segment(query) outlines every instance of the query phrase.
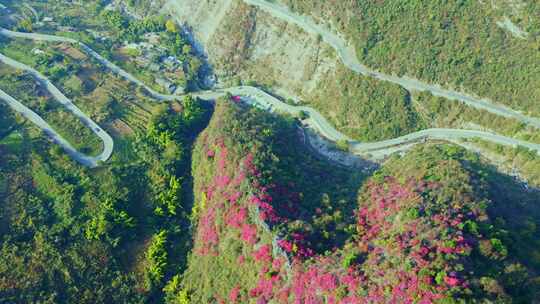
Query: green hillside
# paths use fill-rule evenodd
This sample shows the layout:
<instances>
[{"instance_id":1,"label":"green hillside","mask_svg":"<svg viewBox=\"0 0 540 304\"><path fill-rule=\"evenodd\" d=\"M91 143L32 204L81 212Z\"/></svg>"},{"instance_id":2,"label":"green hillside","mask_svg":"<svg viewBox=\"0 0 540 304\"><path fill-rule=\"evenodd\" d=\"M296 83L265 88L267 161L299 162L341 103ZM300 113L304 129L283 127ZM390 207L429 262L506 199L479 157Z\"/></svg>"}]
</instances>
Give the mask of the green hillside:
<instances>
[{"instance_id":1,"label":"green hillside","mask_svg":"<svg viewBox=\"0 0 540 304\"><path fill-rule=\"evenodd\" d=\"M540 106L540 7L536 0L449 1L298 1L87 0L3 0L0 11L0 33L0 187L0 303L46 303L253 304L468 303L535 304L540 300ZM317 26L332 27L355 48L361 65L401 79L388 81L374 71L361 74L354 58L325 44L333 39ZM437 88L422 92L405 90L407 77L473 96L475 107L441 97ZM38 70L85 114L81 115L47 83L20 69L19 61ZM317 27L305 20L313 17Z\"/></svg>"},{"instance_id":2,"label":"green hillside","mask_svg":"<svg viewBox=\"0 0 540 304\"><path fill-rule=\"evenodd\" d=\"M344 33L355 46L360 61L371 67L385 72L415 77L432 83L459 88L477 96L488 97L495 101L537 116L540 116L540 109L537 105L540 97L540 44L539 5L537 1L492 1L488 2L455 0L445 1L423 1L417 0L404 2L386 1L308 1L286 0L285 3L295 11L332 22L340 32ZM498 25L505 17L509 17L528 35L523 39L516 37Z\"/></svg>"},{"instance_id":3,"label":"green hillside","mask_svg":"<svg viewBox=\"0 0 540 304\"><path fill-rule=\"evenodd\" d=\"M238 303L253 303L272 300L278 303L303 302L328 303L358 303L363 301L390 302L402 299L442 302L499 301L506 303L528 303L538 296L539 287L537 276L538 238L534 236L539 213L534 208L540 198L537 193L523 193L519 185L481 163L477 157L453 146L419 148L402 158L394 158L367 180L347 170L326 171L322 163L319 171L305 172L306 165L319 162L294 144L295 140L291 135L292 122L268 120L268 115L257 112L241 110L223 104L218 106L213 120L196 145L193 166L195 174L194 247L189 259L187 271L169 287L171 303L180 296L190 298L195 303L218 301ZM309 177L326 176L316 184L300 181Z\"/></svg>"},{"instance_id":4,"label":"green hillside","mask_svg":"<svg viewBox=\"0 0 540 304\"><path fill-rule=\"evenodd\" d=\"M28 128L19 118L3 110L0 119L4 133L0 134L0 303L120 303L153 303L163 301L162 289L166 281L183 269L184 261L190 246L189 211L191 207L190 147L196 136L207 120L209 109L204 103L187 98L183 102L156 107L145 130L123 139L121 152L117 152L111 162L97 169L87 169L77 164L32 127ZM173 109L182 109L180 114Z\"/></svg>"}]
</instances>

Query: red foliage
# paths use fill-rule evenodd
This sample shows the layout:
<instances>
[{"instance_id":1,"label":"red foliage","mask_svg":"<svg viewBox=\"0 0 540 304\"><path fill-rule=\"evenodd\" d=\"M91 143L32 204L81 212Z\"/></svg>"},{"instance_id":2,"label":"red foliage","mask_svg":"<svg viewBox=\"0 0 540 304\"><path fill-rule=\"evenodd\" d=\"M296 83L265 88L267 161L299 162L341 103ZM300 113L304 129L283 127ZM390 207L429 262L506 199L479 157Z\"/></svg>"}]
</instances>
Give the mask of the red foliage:
<instances>
[{"instance_id":1,"label":"red foliage","mask_svg":"<svg viewBox=\"0 0 540 304\"><path fill-rule=\"evenodd\" d=\"M222 188L226 187L229 183L231 178L226 175L218 175L217 177L216 175L216 179L215 183L217 187Z\"/></svg>"},{"instance_id":2,"label":"red foliage","mask_svg":"<svg viewBox=\"0 0 540 304\"><path fill-rule=\"evenodd\" d=\"M240 290L240 286L237 286L231 290L229 294L229 297L230 303L236 303L238 299Z\"/></svg>"},{"instance_id":3,"label":"red foliage","mask_svg":"<svg viewBox=\"0 0 540 304\"><path fill-rule=\"evenodd\" d=\"M239 255L237 260L238 264L243 264L245 262L245 258L244 255Z\"/></svg>"},{"instance_id":4,"label":"red foliage","mask_svg":"<svg viewBox=\"0 0 540 304\"><path fill-rule=\"evenodd\" d=\"M261 220L266 221L270 223L274 223L279 222L280 218L277 215L273 207L270 203L272 198L266 194L265 189L262 189L260 195L252 197L251 202L259 208Z\"/></svg>"},{"instance_id":5,"label":"red foliage","mask_svg":"<svg viewBox=\"0 0 540 304\"><path fill-rule=\"evenodd\" d=\"M456 278L448 276L447 275L444 279L445 283L452 287L457 286L459 284L459 280Z\"/></svg>"},{"instance_id":6,"label":"red foliage","mask_svg":"<svg viewBox=\"0 0 540 304\"><path fill-rule=\"evenodd\" d=\"M241 230L241 238L246 242L251 245L255 244L257 240L257 230L255 226L247 224L243 224Z\"/></svg>"},{"instance_id":7,"label":"red foliage","mask_svg":"<svg viewBox=\"0 0 540 304\"><path fill-rule=\"evenodd\" d=\"M262 228L255 225L248 213L248 203L258 208L260 219L271 225L286 220L278 216L272 204L273 200L269 193L277 193L280 201L284 197L288 204L279 205L280 210L293 209L290 205L296 201L296 194L288 192L286 188L273 185L262 186L259 182L260 173L254 164L254 157L250 153L239 163L233 164L227 158L229 154L223 142L218 142L219 153L216 159L216 171L212 185L205 187L209 207L200 215L199 226L200 253L208 253L219 242L219 232L229 228L239 229L240 238L253 259L259 275L256 286L249 291L248 295L259 303L265 303L271 299L277 299L283 303L289 303L291 298L297 303L429 303L439 300L451 289L466 285L460 275L453 271L451 262L434 264L435 257L453 256L457 262L460 255L470 250L460 228L465 218L459 209L437 212L431 217L414 217L415 212L424 208L421 193L438 188L438 184L413 181L402 183L387 177L383 184L372 183L367 186L367 202L357 212L358 247L363 257L362 264L343 269L339 253L329 257L315 256L312 250L306 246L306 240L303 234L294 233L287 239L278 240L276 244L293 257L293 268L289 269L292 282L285 282L285 259L273 256L272 244L261 244L258 233ZM238 285L228 294L231 304L239 301L240 289ZM452 274L444 277L442 284L437 284L432 275L442 271ZM247 195L239 187L247 181L254 191ZM238 264L245 264L245 255L239 255ZM308 266L302 259L306 257L313 257ZM216 209L223 218L217 219ZM217 222L221 223L222 227L217 227Z\"/></svg>"},{"instance_id":8,"label":"red foliage","mask_svg":"<svg viewBox=\"0 0 540 304\"><path fill-rule=\"evenodd\" d=\"M278 271L282 268L283 264L284 263L282 258L276 258L278 259L274 259L272 263L272 267L274 271Z\"/></svg>"},{"instance_id":9,"label":"red foliage","mask_svg":"<svg viewBox=\"0 0 540 304\"><path fill-rule=\"evenodd\" d=\"M332 295L337 286L338 279L335 275L328 272L322 267L318 267L321 265L316 265L308 268L306 272L299 268L295 269L292 285L292 292L296 303L323 303L320 299L321 294L333 296ZM325 263L324 259L319 262Z\"/></svg>"},{"instance_id":10,"label":"red foliage","mask_svg":"<svg viewBox=\"0 0 540 304\"><path fill-rule=\"evenodd\" d=\"M200 217L199 221L199 225L198 234L201 239L201 247L199 253L203 255L208 254L210 250L214 246L218 245L219 239L215 224L215 210L212 208L208 208L204 214Z\"/></svg>"},{"instance_id":11,"label":"red foliage","mask_svg":"<svg viewBox=\"0 0 540 304\"><path fill-rule=\"evenodd\" d=\"M272 262L271 247L270 245L266 244L262 246L259 249L254 251L253 256L255 260L256 261L261 262L266 264L270 264Z\"/></svg>"},{"instance_id":12,"label":"red foliage","mask_svg":"<svg viewBox=\"0 0 540 304\"><path fill-rule=\"evenodd\" d=\"M238 207L230 210L228 214L227 222L228 226L239 229L246 222L247 216L247 209L244 207L238 208Z\"/></svg>"},{"instance_id":13,"label":"red foliage","mask_svg":"<svg viewBox=\"0 0 540 304\"><path fill-rule=\"evenodd\" d=\"M269 278L266 276L262 276L260 277L256 287L250 290L250 296L254 298L258 298L258 303L265 303L269 300L273 298L273 294L274 286L279 280L279 276L275 275Z\"/></svg>"},{"instance_id":14,"label":"red foliage","mask_svg":"<svg viewBox=\"0 0 540 304\"><path fill-rule=\"evenodd\" d=\"M224 146L222 146L219 157L218 162L218 172L223 172L225 168L227 159L228 151L226 147Z\"/></svg>"},{"instance_id":15,"label":"red foliage","mask_svg":"<svg viewBox=\"0 0 540 304\"><path fill-rule=\"evenodd\" d=\"M290 242L286 240L279 240L278 243L279 246L288 253L291 253L293 249L293 244Z\"/></svg>"}]
</instances>

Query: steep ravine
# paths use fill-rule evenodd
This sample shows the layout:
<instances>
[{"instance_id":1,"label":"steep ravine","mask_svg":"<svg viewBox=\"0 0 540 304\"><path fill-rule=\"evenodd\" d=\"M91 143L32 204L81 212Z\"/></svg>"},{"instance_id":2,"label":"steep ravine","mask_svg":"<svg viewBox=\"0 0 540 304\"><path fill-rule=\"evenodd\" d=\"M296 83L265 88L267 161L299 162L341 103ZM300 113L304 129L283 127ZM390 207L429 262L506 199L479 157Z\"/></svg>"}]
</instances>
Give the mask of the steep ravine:
<instances>
[{"instance_id":1,"label":"steep ravine","mask_svg":"<svg viewBox=\"0 0 540 304\"><path fill-rule=\"evenodd\" d=\"M410 95L399 86L361 75L347 69L331 47L315 34L309 33L294 24L275 18L265 11L255 6L250 6L240 0L228 0L195 2L186 0L168 0L161 12L172 15L180 24L189 26L197 39L204 47L210 61L213 65L221 86L239 85L240 81L257 83L268 88L289 101L294 100L306 103L318 110L349 137L365 141L387 139L423 129L426 125L418 116L410 103Z\"/></svg>"},{"instance_id":2,"label":"steep ravine","mask_svg":"<svg viewBox=\"0 0 540 304\"><path fill-rule=\"evenodd\" d=\"M325 44L317 41L317 37L303 32L298 28L273 18L267 14L238 0L208 1L195 2L187 0L170 0L164 7L163 11L172 15L179 23L190 25L196 37L205 47L210 59L222 81L227 81L229 76L236 72L244 79L255 79L263 83L276 81L280 87L298 95L312 93L325 75L336 67L338 60Z\"/></svg>"}]
</instances>

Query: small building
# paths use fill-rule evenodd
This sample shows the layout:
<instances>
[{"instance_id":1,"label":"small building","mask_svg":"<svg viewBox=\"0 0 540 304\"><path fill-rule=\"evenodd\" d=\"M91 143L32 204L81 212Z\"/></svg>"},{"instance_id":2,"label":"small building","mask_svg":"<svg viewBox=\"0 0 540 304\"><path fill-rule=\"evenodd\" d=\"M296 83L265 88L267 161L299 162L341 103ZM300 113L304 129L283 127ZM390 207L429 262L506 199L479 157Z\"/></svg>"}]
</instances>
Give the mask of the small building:
<instances>
[{"instance_id":1,"label":"small building","mask_svg":"<svg viewBox=\"0 0 540 304\"><path fill-rule=\"evenodd\" d=\"M108 40L111 34L107 32L100 32L88 29L86 31L96 39L103 41Z\"/></svg>"},{"instance_id":2,"label":"small building","mask_svg":"<svg viewBox=\"0 0 540 304\"><path fill-rule=\"evenodd\" d=\"M42 50L38 48L34 48L31 50L32 54L37 55L45 54L46 53Z\"/></svg>"},{"instance_id":3,"label":"small building","mask_svg":"<svg viewBox=\"0 0 540 304\"><path fill-rule=\"evenodd\" d=\"M43 20L43 22L45 22L49 23L54 21L52 17L44 17Z\"/></svg>"},{"instance_id":4,"label":"small building","mask_svg":"<svg viewBox=\"0 0 540 304\"><path fill-rule=\"evenodd\" d=\"M104 10L110 11L114 11L117 10L117 9L114 3L110 2L112 3L109 3L106 7L105 5Z\"/></svg>"},{"instance_id":5,"label":"small building","mask_svg":"<svg viewBox=\"0 0 540 304\"><path fill-rule=\"evenodd\" d=\"M139 44L137 43L129 43L125 45L124 44L124 48L129 49L133 49L138 50L139 48Z\"/></svg>"},{"instance_id":6,"label":"small building","mask_svg":"<svg viewBox=\"0 0 540 304\"><path fill-rule=\"evenodd\" d=\"M206 75L203 80L204 86L208 88L210 88L214 86L217 82L217 78L215 74L210 74L212 75Z\"/></svg>"},{"instance_id":7,"label":"small building","mask_svg":"<svg viewBox=\"0 0 540 304\"><path fill-rule=\"evenodd\" d=\"M161 66L158 64L154 63L150 63L148 66L149 69L154 72L157 72L161 70Z\"/></svg>"},{"instance_id":8,"label":"small building","mask_svg":"<svg viewBox=\"0 0 540 304\"><path fill-rule=\"evenodd\" d=\"M159 34L158 34L154 32L150 32L143 35L144 39L149 43L153 45L157 45L159 44L160 38Z\"/></svg>"},{"instance_id":9,"label":"small building","mask_svg":"<svg viewBox=\"0 0 540 304\"><path fill-rule=\"evenodd\" d=\"M76 32L77 30L76 28L69 26L61 26L57 29L61 32Z\"/></svg>"},{"instance_id":10,"label":"small building","mask_svg":"<svg viewBox=\"0 0 540 304\"><path fill-rule=\"evenodd\" d=\"M163 63L167 69L176 69L183 64L182 63L182 62L175 57L173 56L167 56L167 57L163 59Z\"/></svg>"},{"instance_id":11,"label":"small building","mask_svg":"<svg viewBox=\"0 0 540 304\"><path fill-rule=\"evenodd\" d=\"M160 77L157 77L155 80L156 83L167 90L171 94L175 92L176 88L176 86L171 80L164 78Z\"/></svg>"}]
</instances>

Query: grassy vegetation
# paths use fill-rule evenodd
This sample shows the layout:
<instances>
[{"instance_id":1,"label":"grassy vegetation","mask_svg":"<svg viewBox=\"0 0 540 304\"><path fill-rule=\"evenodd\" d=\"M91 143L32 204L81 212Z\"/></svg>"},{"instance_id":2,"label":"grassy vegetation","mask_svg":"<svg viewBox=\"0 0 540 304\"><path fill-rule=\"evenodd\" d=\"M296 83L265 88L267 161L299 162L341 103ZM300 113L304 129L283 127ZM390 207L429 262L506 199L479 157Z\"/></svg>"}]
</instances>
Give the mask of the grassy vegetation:
<instances>
[{"instance_id":1,"label":"grassy vegetation","mask_svg":"<svg viewBox=\"0 0 540 304\"><path fill-rule=\"evenodd\" d=\"M212 59L225 78L231 81L231 85L239 85L241 79L248 85L255 85L270 92L280 87L288 88L300 97L302 103L316 108L342 132L355 139L365 141L388 139L422 129L425 125L411 104L409 93L398 86L354 73L338 62L335 69L333 67L322 76L314 73L322 63L336 55L320 40L301 37L310 48L317 49L318 54L316 58L311 58L314 62L296 65L294 69L302 67L303 71L294 71L293 80L289 79L288 71L275 62L286 60L287 51L280 52L274 51L266 56L258 54L260 46L256 40L262 27L277 26L262 14L258 14L256 8L239 2L229 17L224 20L221 27L215 35L221 39L214 39L211 46L219 56ZM297 29L283 26L283 30L295 40L297 34ZM264 24L257 28L257 22ZM278 39L272 35L269 39ZM297 79L300 73L303 79Z\"/></svg>"},{"instance_id":2,"label":"grassy vegetation","mask_svg":"<svg viewBox=\"0 0 540 304\"><path fill-rule=\"evenodd\" d=\"M297 244L295 251L300 251L307 246L312 246L315 251L322 252L345 241L350 235L349 225L353 223L351 218L355 193L362 176L348 170L332 168L329 163L316 159L297 140L293 121L272 116L258 110L240 109L224 101L219 103L209 126L201 136L194 150L193 171L195 175L194 190L196 204L192 215L196 228L195 242L186 273L169 290L169 299L178 299L179 295L188 294L192 302L208 302L214 299L230 299L234 297L241 302L249 298L248 291L257 286L257 281L262 279L260 272L261 251L272 243L272 234L261 224L261 220L267 220L275 234L277 231L293 237L303 232L305 238ZM256 212L249 202L258 201L260 213ZM275 264L274 269L279 270L281 266ZM233 290L237 290L237 294L228 294Z\"/></svg>"},{"instance_id":3,"label":"grassy vegetation","mask_svg":"<svg viewBox=\"0 0 540 304\"><path fill-rule=\"evenodd\" d=\"M538 129L512 118L508 118L485 111L474 108L461 103L434 96L426 92L416 94L413 98L415 105L425 122L429 122L432 127L468 128L472 124L480 128L486 128L506 136L513 137L532 142L540 143L540 133Z\"/></svg>"},{"instance_id":4,"label":"grassy vegetation","mask_svg":"<svg viewBox=\"0 0 540 304\"><path fill-rule=\"evenodd\" d=\"M42 43L18 39L10 40L6 39L1 48L4 54L35 68L45 75L84 112L114 136L115 140L121 141L122 137L133 135L134 131L145 131L155 102L130 83L107 70L101 69L95 61L80 50L68 44L58 43ZM3 88L40 114L77 148L96 154L101 151L101 143L95 135L85 128L73 117L49 97L48 93L36 85L30 76L19 75L13 70L5 68L5 72L12 76L2 78ZM39 49L41 53L33 53L32 49Z\"/></svg>"},{"instance_id":5,"label":"grassy vegetation","mask_svg":"<svg viewBox=\"0 0 540 304\"><path fill-rule=\"evenodd\" d=\"M0 67L0 87L6 92L39 114L65 138L75 147L82 152L92 155L96 155L100 153L102 149L102 142L89 128L85 126L72 114L66 110L38 85L33 77L11 69L2 64Z\"/></svg>"},{"instance_id":6,"label":"grassy vegetation","mask_svg":"<svg viewBox=\"0 0 540 304\"><path fill-rule=\"evenodd\" d=\"M338 130L355 139L363 141L374 141L398 137L425 128L427 123L416 111L411 102L411 97L407 91L396 85L383 82L357 74L340 65L331 80L324 83L315 95L309 96L308 103L317 109L336 126Z\"/></svg>"},{"instance_id":7,"label":"grassy vegetation","mask_svg":"<svg viewBox=\"0 0 540 304\"><path fill-rule=\"evenodd\" d=\"M125 4L132 9L140 10L144 12L137 18L121 13L119 6L115 10L105 9L103 1L86 1L82 4L75 5L61 1L55 1L45 6L41 2L27 1L27 3L37 8L43 16L52 17L55 21L40 25L38 32L49 32L62 36L74 38L87 44L102 55L143 81L156 91L167 92L156 80L156 71L150 70L148 63L159 63L161 57L174 56L182 61L181 67L173 73L165 71L159 71L173 80L179 85L190 90L196 89L201 85L200 81L202 61L191 46L188 38L172 20L167 20L158 13L151 14L149 9L145 11L141 9L149 4L135 1ZM139 43L148 41L153 47L153 55L143 61L149 61L143 65L129 55L129 50L124 48L126 43ZM155 34L160 42L149 41L143 36L146 34ZM144 55L141 49L132 54ZM25 8L14 4L16 10ZM166 27L167 22L170 26Z\"/></svg>"},{"instance_id":8,"label":"grassy vegetation","mask_svg":"<svg viewBox=\"0 0 540 304\"><path fill-rule=\"evenodd\" d=\"M537 188L540 187L540 156L534 151L521 146L515 147L509 147L477 139L472 142L476 144L481 148L494 156L496 160L503 168L514 173L518 173L518 175L532 186Z\"/></svg>"},{"instance_id":9,"label":"grassy vegetation","mask_svg":"<svg viewBox=\"0 0 540 304\"><path fill-rule=\"evenodd\" d=\"M423 263L413 253L418 248L414 239L416 234L420 239L420 251L426 252L423 248L427 248L426 262L417 274L421 276L433 275L431 283L440 286L439 292L447 286L451 288L441 293L449 300L470 302L481 299L511 303L528 302L537 297L539 290L535 273L538 250L527 252L517 243L525 242L531 236L525 232L530 225L522 223L526 217L531 223L538 220L539 212L528 213L537 203L540 198L536 192L524 192L520 184L480 162L478 157L454 146L418 148L403 158L391 160L365 187L359 201L360 206L359 235L360 247L371 244L389 251L383 254L389 258L385 261L370 260L379 257L377 248L368 248L361 270L367 275L368 284L378 285L380 281L369 273L390 272L382 276L391 280L401 277L394 270L392 265L398 268L403 267L409 274L405 282L411 278L411 269ZM396 181L407 189L420 180L420 186L411 197L391 185ZM410 264L405 259L393 264L392 260L402 254L409 255L416 261ZM403 204L403 210L392 204L393 196L402 196L399 204ZM414 289L408 288L402 296L414 294ZM375 225L380 225L375 233L377 239L372 239ZM439 247L434 253L432 245L437 243ZM540 240L536 237L530 241L536 244ZM448 231L438 235L439 228ZM377 223L376 217L383 221ZM431 229L425 226L434 225ZM401 292L393 290L397 295ZM457 240L452 241L453 235Z\"/></svg>"},{"instance_id":10,"label":"grassy vegetation","mask_svg":"<svg viewBox=\"0 0 540 304\"><path fill-rule=\"evenodd\" d=\"M167 285L168 299L190 298L194 302L226 301L243 303L272 300L285 303L297 301L357 301L373 299L384 302L399 299L461 301L501 301L507 303L521 303L536 298L539 288L535 274L538 251L527 245L529 252L516 245L526 242L538 243L533 223L540 218L539 212L529 212L540 197L535 193L524 193L515 182L480 162L479 158L455 146L430 146L417 148L406 156L393 158L368 181L352 178L346 170L330 172L324 165L306 155L286 130L292 126L292 121L275 119L267 120L269 115L252 110L241 110L222 103L218 107L209 127L201 136L195 148L193 167L195 174L195 208L192 216L196 226L195 242L186 273ZM288 267L279 251L287 252L292 264ZM357 204L351 199L360 187ZM272 242L271 232L280 237ZM353 183L346 183L339 178L350 179ZM268 223L269 230L260 221Z\"/></svg>"},{"instance_id":11,"label":"grassy vegetation","mask_svg":"<svg viewBox=\"0 0 540 304\"><path fill-rule=\"evenodd\" d=\"M487 97L516 109L535 115L540 117L540 111L536 104L540 94L537 84L540 76L539 30L535 10L539 6L531 1L527 1L524 10L520 15L530 32L529 39L519 39L497 26L496 21L502 20L502 14L506 11L493 8L489 3L458 1L411 1L403 3L372 1L356 2L343 2L307 1L287 0L286 3L295 11L315 16L321 19L330 21L354 43L360 60L370 66L388 73L404 74L449 87L462 88L466 91L483 97Z\"/></svg>"},{"instance_id":12,"label":"grassy vegetation","mask_svg":"<svg viewBox=\"0 0 540 304\"><path fill-rule=\"evenodd\" d=\"M94 170L82 168L37 133L23 128L19 131L25 144L15 152L11 148L14 143L15 133L11 133L0 141L0 165L1 179L0 192L3 205L0 211L0 237L1 241L0 274L0 302L109 303L110 301L136 303L163 302L162 288L167 280L182 270L186 254L190 247L190 236L187 210L191 210L190 179L190 144L207 119L208 107L189 98L174 106L164 105L152 114L148 130L136 133L132 139L126 138L123 146L124 152L106 165ZM2 130L12 130L16 123L10 112L1 112ZM183 109L179 114L172 109Z\"/></svg>"},{"instance_id":13,"label":"grassy vegetation","mask_svg":"<svg viewBox=\"0 0 540 304\"><path fill-rule=\"evenodd\" d=\"M99 53L135 76L157 92L169 93L157 80L156 73L160 73L187 90L195 90L202 85L200 80L203 63L191 46L186 36L176 25L166 28L167 21L172 24L172 20L168 20L156 13L151 15L150 11L154 11L158 8L155 4L149 5L152 9L142 10L148 4L135 1L126 4L130 11L136 10L142 12L140 18L134 18L120 12L120 6L115 10L105 9L105 2L94 0L76 4L63 1L49 1L45 4L41 1L10 2L5 4L19 16L30 23L30 30L22 30L53 34L73 38L79 40L90 46ZM156 34L159 38L159 43L149 41L153 45L152 56L147 55L137 50L138 57L129 56L125 43L131 43L148 42L144 35L148 33ZM162 70L157 72L150 68L151 63L158 63L161 59L171 55L175 56L183 62L175 71ZM33 7L38 13L37 17L29 13L28 7ZM18 24L5 24L6 27L21 30ZM45 17L52 18L52 21L42 22ZM149 58L140 59L145 56Z\"/></svg>"},{"instance_id":14,"label":"grassy vegetation","mask_svg":"<svg viewBox=\"0 0 540 304\"><path fill-rule=\"evenodd\" d=\"M226 303L401 302L471 302L530 303L539 297L540 240L536 225L540 220L538 192L524 191L520 184L483 163L474 155L452 145L418 147L404 157L394 156L369 179L359 171L339 168L311 153L298 138L296 120L238 106L225 99L218 101L210 125L202 134L211 113L210 105L188 97L181 101L151 106L144 94L116 77L98 70L89 59L78 58L75 50L58 50L58 45L38 45L46 51L44 56L27 56L35 45L6 40L2 51L31 64L47 74L87 112L114 134L116 151L110 162L97 169L83 169L0 104L0 302L109 303ZM435 125L454 126L471 121L505 134L538 141L537 133L517 123L421 93L413 105L409 94L396 86L382 83L353 74L340 66L334 81L330 81L309 101L349 135L365 141L393 137L424 128L432 121ZM85 137L64 114L55 114L46 95L27 76L1 68L0 86L38 111L60 128L69 126L72 137ZM103 14L93 0L79 7L62 1L50 1L55 14L63 4L78 17L82 8L90 8L87 19L68 19L64 22L82 22L77 26L102 27L87 20L105 17L114 39L129 39L140 33L137 26L114 14ZM334 22L370 22L361 17L374 12L398 18L416 9L422 12L436 4L419 3L393 4L367 2L364 12ZM509 157L534 181L540 179L538 157L530 151L496 146L492 149ZM172 24L168 24L171 53L189 55ZM440 14L451 19L452 11L448 9L428 15L431 23ZM364 54L366 61L380 51L376 42ZM303 1L296 9L323 8ZM329 3L339 9L355 3ZM384 12L372 11L372 6L388 9ZM453 23L438 24L449 31ZM132 0L127 5L143 5L137 0ZM476 5L460 2L462 8ZM407 22L402 30L411 30Z\"/></svg>"},{"instance_id":15,"label":"grassy vegetation","mask_svg":"<svg viewBox=\"0 0 540 304\"><path fill-rule=\"evenodd\" d=\"M0 131L0 143L3 149L6 149L9 153L13 153L15 154L23 152L24 144L24 134L20 131L23 127L24 123L18 122L15 114L4 103L0 103L0 126L3 126L2 131Z\"/></svg>"}]
</instances>

